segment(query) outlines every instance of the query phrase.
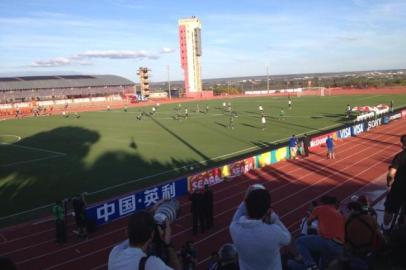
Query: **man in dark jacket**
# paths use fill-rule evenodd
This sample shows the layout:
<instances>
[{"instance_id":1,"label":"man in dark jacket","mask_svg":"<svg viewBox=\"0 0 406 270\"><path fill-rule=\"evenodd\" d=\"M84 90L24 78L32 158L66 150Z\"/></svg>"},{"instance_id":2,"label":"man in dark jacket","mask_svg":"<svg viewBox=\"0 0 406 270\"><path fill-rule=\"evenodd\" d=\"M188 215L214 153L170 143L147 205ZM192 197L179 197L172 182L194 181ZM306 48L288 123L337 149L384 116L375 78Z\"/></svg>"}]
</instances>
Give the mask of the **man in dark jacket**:
<instances>
[{"instance_id":1,"label":"man in dark jacket","mask_svg":"<svg viewBox=\"0 0 406 270\"><path fill-rule=\"evenodd\" d=\"M82 193L82 194L74 198L73 197L72 204L75 215L75 219L78 230L78 238L82 240L87 238L87 234L86 223L87 222L86 215L86 202L84 198L85 193Z\"/></svg>"},{"instance_id":2,"label":"man in dark jacket","mask_svg":"<svg viewBox=\"0 0 406 270\"><path fill-rule=\"evenodd\" d=\"M213 225L213 191L208 187L210 186L206 184L205 186L204 195L204 205L205 217L207 228L208 229L210 229Z\"/></svg>"},{"instance_id":3,"label":"man in dark jacket","mask_svg":"<svg viewBox=\"0 0 406 270\"><path fill-rule=\"evenodd\" d=\"M190 196L191 206L191 211L193 219L193 234L196 235L198 231L198 227L200 226L201 233L204 233L206 225L205 219L204 208L204 196L201 190L196 188Z\"/></svg>"},{"instance_id":4,"label":"man in dark jacket","mask_svg":"<svg viewBox=\"0 0 406 270\"><path fill-rule=\"evenodd\" d=\"M305 133L303 139L304 153L305 157L308 157L309 155L310 138L306 133Z\"/></svg>"},{"instance_id":5,"label":"man in dark jacket","mask_svg":"<svg viewBox=\"0 0 406 270\"><path fill-rule=\"evenodd\" d=\"M385 232L391 230L391 225L393 217L400 209L402 205L406 204L406 134L401 136L400 140L402 151L395 155L390 166L389 167L387 175L387 186L391 188L387 195L385 203L385 207L384 222L382 226Z\"/></svg>"}]
</instances>

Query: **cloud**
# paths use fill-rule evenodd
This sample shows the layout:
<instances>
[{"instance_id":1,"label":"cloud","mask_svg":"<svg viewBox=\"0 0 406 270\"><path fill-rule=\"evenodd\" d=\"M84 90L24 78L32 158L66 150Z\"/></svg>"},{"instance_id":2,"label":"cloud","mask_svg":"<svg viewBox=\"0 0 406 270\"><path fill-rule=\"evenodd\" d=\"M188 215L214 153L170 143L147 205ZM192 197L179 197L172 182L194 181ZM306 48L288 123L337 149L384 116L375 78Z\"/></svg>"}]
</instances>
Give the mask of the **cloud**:
<instances>
[{"instance_id":1,"label":"cloud","mask_svg":"<svg viewBox=\"0 0 406 270\"><path fill-rule=\"evenodd\" d=\"M176 50L174 49L165 47L161 49L160 53L163 54L167 54L172 53Z\"/></svg>"},{"instance_id":2,"label":"cloud","mask_svg":"<svg viewBox=\"0 0 406 270\"><path fill-rule=\"evenodd\" d=\"M135 51L131 50L89 50L77 54L72 56L64 57L57 57L44 60L38 60L33 62L29 67L56 67L72 65L89 65L93 64L87 59L95 59L99 58L104 59L150 59L155 60L160 58L157 54L150 53L144 50ZM169 53L174 50L168 48L164 48L160 53Z\"/></svg>"},{"instance_id":3,"label":"cloud","mask_svg":"<svg viewBox=\"0 0 406 270\"><path fill-rule=\"evenodd\" d=\"M56 58L52 58L45 60L39 60L35 61L30 65L28 66L37 68L48 67L56 67L72 65L76 64L77 65L90 65L91 63L86 61L76 60L71 58L65 57L54 57Z\"/></svg>"},{"instance_id":4,"label":"cloud","mask_svg":"<svg viewBox=\"0 0 406 270\"><path fill-rule=\"evenodd\" d=\"M347 42L352 42L359 41L360 39L360 38L349 36L340 36L336 38L340 41Z\"/></svg>"},{"instance_id":5,"label":"cloud","mask_svg":"<svg viewBox=\"0 0 406 270\"><path fill-rule=\"evenodd\" d=\"M78 54L77 57L84 58L98 58L119 59L129 59L146 58L150 58L152 55L143 50L138 51L126 50L89 50Z\"/></svg>"}]
</instances>

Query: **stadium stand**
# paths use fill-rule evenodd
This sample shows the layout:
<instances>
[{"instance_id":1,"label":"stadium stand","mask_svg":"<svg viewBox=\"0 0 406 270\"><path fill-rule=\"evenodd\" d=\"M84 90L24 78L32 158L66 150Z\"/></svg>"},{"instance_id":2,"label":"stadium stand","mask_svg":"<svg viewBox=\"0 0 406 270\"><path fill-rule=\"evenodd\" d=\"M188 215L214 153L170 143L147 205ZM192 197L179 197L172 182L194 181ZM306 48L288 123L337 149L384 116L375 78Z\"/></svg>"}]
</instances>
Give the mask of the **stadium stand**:
<instances>
[{"instance_id":1,"label":"stadium stand","mask_svg":"<svg viewBox=\"0 0 406 270\"><path fill-rule=\"evenodd\" d=\"M39 111L44 113L43 107L58 111L58 107L62 107L66 104L79 104L83 105L101 102L107 102L111 103L123 101L128 93L134 93L134 87L135 83L122 77L111 75L63 75L59 76L32 76L20 77L0 78L0 116L4 118L17 116L18 115L23 116L31 114L40 107Z\"/></svg>"}]
</instances>

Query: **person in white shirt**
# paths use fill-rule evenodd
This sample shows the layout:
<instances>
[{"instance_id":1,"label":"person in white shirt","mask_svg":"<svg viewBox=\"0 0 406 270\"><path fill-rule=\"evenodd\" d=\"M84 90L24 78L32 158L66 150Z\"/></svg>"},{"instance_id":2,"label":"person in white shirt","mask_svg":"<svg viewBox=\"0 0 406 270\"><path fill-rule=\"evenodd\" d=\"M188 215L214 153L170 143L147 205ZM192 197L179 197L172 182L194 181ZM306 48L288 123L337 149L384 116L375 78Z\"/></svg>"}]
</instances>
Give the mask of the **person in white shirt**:
<instances>
[{"instance_id":1,"label":"person in white shirt","mask_svg":"<svg viewBox=\"0 0 406 270\"><path fill-rule=\"evenodd\" d=\"M166 222L165 230L158 229L164 242L164 246L167 250L169 260L168 264L172 267L167 266L160 258L153 256L147 256L146 251L154 236L156 224L151 213L145 211L141 211L134 214L129 218L128 229L128 240L120 243L111 250L108 261L108 270L138 270L143 268L141 264L145 263L143 269L148 270L172 270L170 269L180 270L181 266L177 257L176 252L170 243L171 237L171 231L169 222Z\"/></svg>"},{"instance_id":2,"label":"person in white shirt","mask_svg":"<svg viewBox=\"0 0 406 270\"><path fill-rule=\"evenodd\" d=\"M265 130L266 123L266 119L265 115L262 115L261 119L262 129L263 130Z\"/></svg>"},{"instance_id":3,"label":"person in white shirt","mask_svg":"<svg viewBox=\"0 0 406 270\"><path fill-rule=\"evenodd\" d=\"M247 193L245 200L241 203L236 212L229 227L231 237L239 255L239 265L241 270L282 270L280 254L280 248L289 244L291 240L291 234L281 221L278 216L271 208L271 198L269 193L266 189L261 188L252 190Z\"/></svg>"}]
</instances>

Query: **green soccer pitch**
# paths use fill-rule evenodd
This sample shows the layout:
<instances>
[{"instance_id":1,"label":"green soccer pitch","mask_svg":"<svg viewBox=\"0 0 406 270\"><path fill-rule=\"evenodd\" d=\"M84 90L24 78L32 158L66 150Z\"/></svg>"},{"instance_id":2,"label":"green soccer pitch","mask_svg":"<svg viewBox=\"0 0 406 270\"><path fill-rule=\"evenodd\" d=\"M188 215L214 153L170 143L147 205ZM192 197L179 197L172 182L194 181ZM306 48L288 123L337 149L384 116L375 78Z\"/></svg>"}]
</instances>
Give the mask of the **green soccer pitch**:
<instances>
[{"instance_id":1,"label":"green soccer pitch","mask_svg":"<svg viewBox=\"0 0 406 270\"><path fill-rule=\"evenodd\" d=\"M118 110L80 113L80 118L56 116L0 121L0 216L4 216L51 203L55 200L78 194L85 191L90 193L104 189L92 196L90 200L98 200L178 177L207 166L254 151L285 140L293 134L300 135L306 132L310 133L339 125L347 121L345 114L346 105L356 106L363 105L389 104L390 100L394 100L396 106L406 105L406 95L363 95L356 96L292 97L293 109L288 109L288 97L258 97L234 98L225 100L237 114L233 121L234 129L229 128L230 115L222 109L222 100L217 100L182 103L179 120L173 119L177 112L178 104L159 105L154 116L143 116L141 120L136 119L142 109L148 115L153 107L131 108L126 112ZM258 108L261 104L267 119L265 130L262 130L261 115ZM197 103L203 112L209 106L208 113L196 112ZM182 117L187 106L189 113L188 120ZM286 113L282 120L279 116L281 108Z\"/></svg>"}]
</instances>

